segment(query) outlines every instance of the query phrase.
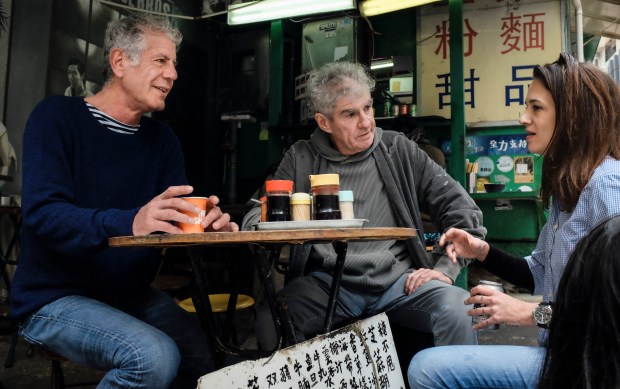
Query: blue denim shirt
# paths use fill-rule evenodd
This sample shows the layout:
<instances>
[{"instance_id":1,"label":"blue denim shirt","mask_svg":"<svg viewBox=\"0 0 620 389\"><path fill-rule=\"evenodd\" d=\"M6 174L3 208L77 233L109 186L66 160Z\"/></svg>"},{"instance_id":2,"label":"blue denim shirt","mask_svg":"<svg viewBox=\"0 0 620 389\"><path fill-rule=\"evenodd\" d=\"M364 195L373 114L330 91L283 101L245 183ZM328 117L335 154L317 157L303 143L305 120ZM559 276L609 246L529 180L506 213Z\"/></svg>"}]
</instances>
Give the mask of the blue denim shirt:
<instances>
[{"instance_id":1,"label":"blue denim shirt","mask_svg":"<svg viewBox=\"0 0 620 389\"><path fill-rule=\"evenodd\" d=\"M534 279L535 285L534 294L543 294L543 301L554 301L556 292L562 273L569 258L577 243L599 224L612 217L620 214L620 161L608 156L595 170L590 180L580 195L575 208L572 212L560 211L558 203L552 200L548 221L541 231L536 248L531 255L526 258Z\"/></svg>"}]
</instances>

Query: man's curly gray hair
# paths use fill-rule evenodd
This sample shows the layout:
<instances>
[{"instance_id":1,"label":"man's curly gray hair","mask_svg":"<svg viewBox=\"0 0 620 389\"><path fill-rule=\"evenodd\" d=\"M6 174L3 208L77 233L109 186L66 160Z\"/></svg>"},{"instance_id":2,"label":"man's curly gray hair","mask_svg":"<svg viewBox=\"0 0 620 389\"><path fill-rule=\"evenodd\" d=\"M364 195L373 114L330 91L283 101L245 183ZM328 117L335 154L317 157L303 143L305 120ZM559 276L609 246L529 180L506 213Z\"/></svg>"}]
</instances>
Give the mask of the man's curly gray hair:
<instances>
[{"instance_id":1,"label":"man's curly gray hair","mask_svg":"<svg viewBox=\"0 0 620 389\"><path fill-rule=\"evenodd\" d=\"M329 63L314 71L310 75L306 85L307 101L310 111L315 113L319 112L329 117L332 115L337 99L355 93L359 93L359 87L370 92L374 90L375 84L375 80L369 75L368 70L364 65L358 63L346 62L334 62Z\"/></svg>"}]
</instances>

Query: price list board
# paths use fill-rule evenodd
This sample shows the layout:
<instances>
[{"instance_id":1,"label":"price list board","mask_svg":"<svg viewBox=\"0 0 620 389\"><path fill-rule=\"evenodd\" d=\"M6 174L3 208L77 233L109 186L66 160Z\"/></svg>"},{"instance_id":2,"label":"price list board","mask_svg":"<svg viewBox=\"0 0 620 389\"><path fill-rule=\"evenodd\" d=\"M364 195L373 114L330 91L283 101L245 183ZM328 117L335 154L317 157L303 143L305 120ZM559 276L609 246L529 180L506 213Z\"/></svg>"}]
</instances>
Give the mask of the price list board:
<instances>
[{"instance_id":1,"label":"price list board","mask_svg":"<svg viewBox=\"0 0 620 389\"><path fill-rule=\"evenodd\" d=\"M400 367L389 323L386 314L380 314L370 318L362 320L343 328L278 351L273 356L253 361L245 361L208 374L200 378L198 388L203 389L220 387L244 389L270 388L277 389L341 388L354 389L377 388L405 389L404 379Z\"/></svg>"}]
</instances>

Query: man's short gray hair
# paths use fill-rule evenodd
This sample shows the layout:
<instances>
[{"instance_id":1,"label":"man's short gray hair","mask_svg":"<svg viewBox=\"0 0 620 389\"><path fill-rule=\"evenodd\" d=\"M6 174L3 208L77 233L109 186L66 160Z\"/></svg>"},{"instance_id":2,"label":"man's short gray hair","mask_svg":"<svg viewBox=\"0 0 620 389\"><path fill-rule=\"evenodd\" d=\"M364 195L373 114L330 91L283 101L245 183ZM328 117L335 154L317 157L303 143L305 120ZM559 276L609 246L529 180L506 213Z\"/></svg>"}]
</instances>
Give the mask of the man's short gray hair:
<instances>
[{"instance_id":1,"label":"man's short gray hair","mask_svg":"<svg viewBox=\"0 0 620 389\"><path fill-rule=\"evenodd\" d=\"M121 49L129 58L132 64L137 64L142 53L146 46L145 34L152 32L158 32L166 34L175 44L177 49L182 40L182 35L179 30L174 27L168 18L144 13L135 13L121 19L115 20L109 23L105 33L104 44L104 75L106 82L110 80L113 74L109 61L109 56L111 51L116 48Z\"/></svg>"},{"instance_id":2,"label":"man's short gray hair","mask_svg":"<svg viewBox=\"0 0 620 389\"><path fill-rule=\"evenodd\" d=\"M369 93L374 90L375 84L375 80L369 75L368 70L364 65L358 63L346 62L334 62L329 63L314 71L310 75L306 85L307 101L310 111L315 113L319 112L329 117L332 115L336 102L339 97L346 96L357 92L351 86L351 81L359 87L367 89Z\"/></svg>"}]
</instances>

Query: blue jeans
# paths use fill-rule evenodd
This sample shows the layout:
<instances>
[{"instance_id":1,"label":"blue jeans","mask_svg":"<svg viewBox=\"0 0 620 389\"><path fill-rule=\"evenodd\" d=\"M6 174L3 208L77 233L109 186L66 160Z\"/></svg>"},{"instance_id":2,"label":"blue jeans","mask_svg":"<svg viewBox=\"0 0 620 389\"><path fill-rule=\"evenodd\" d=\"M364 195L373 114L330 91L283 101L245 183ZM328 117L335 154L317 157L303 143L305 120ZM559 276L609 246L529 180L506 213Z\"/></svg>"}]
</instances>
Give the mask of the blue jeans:
<instances>
[{"instance_id":1,"label":"blue jeans","mask_svg":"<svg viewBox=\"0 0 620 389\"><path fill-rule=\"evenodd\" d=\"M536 388L544 359L545 352L544 348L528 346L514 346L485 345L481 346L454 346L436 347L423 350L416 354L410 364L407 372L410 389L427 388L437 389L444 388L498 388L505 389L509 388L522 389Z\"/></svg>"},{"instance_id":2,"label":"blue jeans","mask_svg":"<svg viewBox=\"0 0 620 389\"><path fill-rule=\"evenodd\" d=\"M20 334L30 343L42 346L57 353L78 364L107 372L97 388L195 388L199 377L213 370L213 361L204 332L195 316L183 310L164 292L149 287L145 293L130 301L124 300L114 307L94 299L75 295L63 297L43 307L24 322L20 328Z\"/></svg>"},{"instance_id":3,"label":"blue jeans","mask_svg":"<svg viewBox=\"0 0 620 389\"><path fill-rule=\"evenodd\" d=\"M428 282L409 295L405 293L406 276L410 273L405 273L384 291L379 293L374 293L342 286L339 293L333 323L338 324L361 318L368 317L384 312L388 315L390 321L415 330L432 333L435 345L460 344L477 344L477 333L472 329L471 319L465 312L472 307L464 305L464 300L470 295L466 290L434 280ZM323 329L332 276L324 272L315 272L306 276L294 278L279 292L278 296L284 298L288 304L288 310L298 337L302 338L319 333ZM256 330L259 343L266 349L274 349L277 341L273 321L266 305L260 305L257 309Z\"/></svg>"}]
</instances>

